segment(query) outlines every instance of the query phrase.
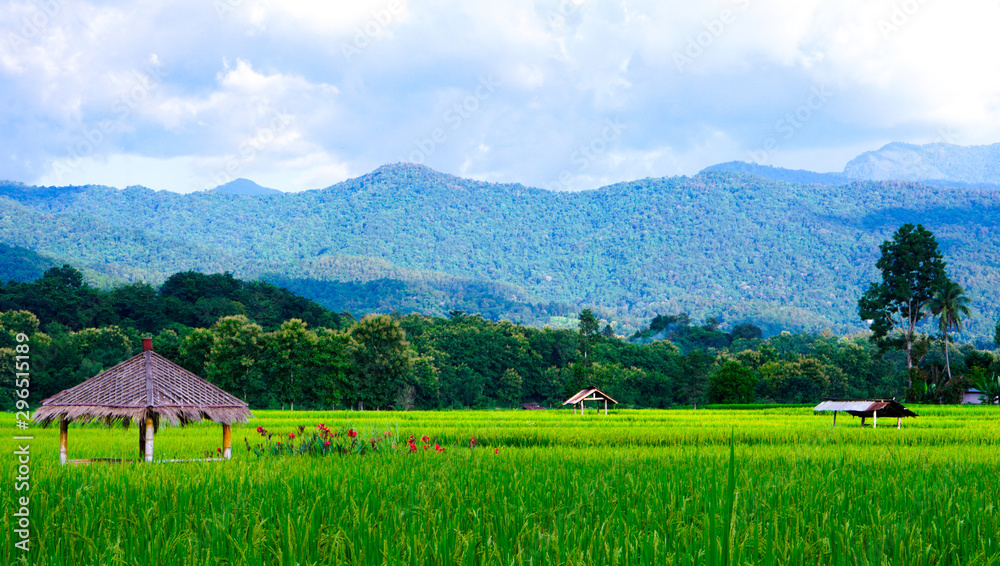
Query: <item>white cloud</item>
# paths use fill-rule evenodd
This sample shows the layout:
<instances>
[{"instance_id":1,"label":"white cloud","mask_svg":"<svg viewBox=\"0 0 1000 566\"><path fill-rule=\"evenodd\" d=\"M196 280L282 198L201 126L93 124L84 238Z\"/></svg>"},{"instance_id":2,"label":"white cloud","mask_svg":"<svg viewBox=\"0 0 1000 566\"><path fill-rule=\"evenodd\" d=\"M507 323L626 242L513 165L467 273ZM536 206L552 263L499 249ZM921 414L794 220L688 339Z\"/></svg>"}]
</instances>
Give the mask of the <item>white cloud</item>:
<instances>
[{"instance_id":1,"label":"white cloud","mask_svg":"<svg viewBox=\"0 0 1000 566\"><path fill-rule=\"evenodd\" d=\"M411 155L437 128L447 135L422 157L428 165L448 172L537 185L551 184L568 167L577 187L644 176L691 174L717 161L744 158L775 132L778 121L798 108L815 85L828 85L837 94L773 154L774 162L791 167L831 166L855 148L875 149L887 140L934 141L941 127L959 132L959 144L993 143L1000 128L1000 53L993 38L1000 23L1000 8L994 2L946 3L928 0L750 0L597 2L593 0L514 0L500 4L434 0L417 4L399 0L325 1L230 0L127 3L121 0L71 3L53 0L57 12L39 12L40 3L17 1L0 5L0 86L9 102L0 117L6 136L0 143L0 176L30 182L51 181L58 164L78 163L73 182L138 183L175 190L206 186L229 170L280 189L316 188ZM623 121L629 128L584 172L573 170L572 156L609 118ZM501 84L454 128L444 112L475 92L479 79L490 75Z\"/></svg>"}]
</instances>

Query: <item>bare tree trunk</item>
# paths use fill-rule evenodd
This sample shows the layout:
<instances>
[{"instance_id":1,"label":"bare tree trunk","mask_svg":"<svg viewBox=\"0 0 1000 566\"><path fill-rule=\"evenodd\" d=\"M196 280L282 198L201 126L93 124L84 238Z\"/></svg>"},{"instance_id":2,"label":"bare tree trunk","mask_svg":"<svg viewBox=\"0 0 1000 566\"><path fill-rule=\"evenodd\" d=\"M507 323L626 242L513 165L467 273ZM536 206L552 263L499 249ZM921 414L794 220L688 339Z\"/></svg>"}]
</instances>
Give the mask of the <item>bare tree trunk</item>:
<instances>
[{"instance_id":1,"label":"bare tree trunk","mask_svg":"<svg viewBox=\"0 0 1000 566\"><path fill-rule=\"evenodd\" d=\"M946 367L948 379L948 384L952 380L952 376L950 368L949 349L949 341L947 327L944 332L944 344L946 363Z\"/></svg>"},{"instance_id":2,"label":"bare tree trunk","mask_svg":"<svg viewBox=\"0 0 1000 566\"><path fill-rule=\"evenodd\" d=\"M912 342L916 319L913 311L912 302L908 302L909 307L907 315L908 321L908 331L905 337L906 347L908 388L912 388L913 384L912 377L913 362L912 357Z\"/></svg>"}]
</instances>

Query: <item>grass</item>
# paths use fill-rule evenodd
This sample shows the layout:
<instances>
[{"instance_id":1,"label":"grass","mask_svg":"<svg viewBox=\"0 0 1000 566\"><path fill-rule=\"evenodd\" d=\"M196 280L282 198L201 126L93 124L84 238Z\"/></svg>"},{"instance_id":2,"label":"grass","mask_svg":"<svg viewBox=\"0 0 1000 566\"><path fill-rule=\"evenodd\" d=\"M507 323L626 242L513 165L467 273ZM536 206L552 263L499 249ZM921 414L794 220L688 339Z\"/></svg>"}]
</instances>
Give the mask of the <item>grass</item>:
<instances>
[{"instance_id":1,"label":"grass","mask_svg":"<svg viewBox=\"0 0 1000 566\"><path fill-rule=\"evenodd\" d=\"M772 408L753 411L626 411L580 416L567 411L507 411L408 413L255 412L256 419L233 429L234 459L224 463L58 466L58 427L33 430L31 472L32 564L302 564L924 564L1000 565L1000 412L994 407L916 407L919 418L905 420L902 430L861 428L843 414L833 430L829 413L817 415L807 408ZM397 437L428 435L448 450L351 456L258 458L245 450L243 437L257 443L257 425L282 435L321 423L358 429L362 438L391 429ZM136 457L138 430L72 425L69 434L70 457ZM162 428L156 439L157 457L197 458L221 445L221 426L203 423L183 428ZM5 529L4 564L19 562L11 527ZM8 488L3 510L5 526L12 524L14 490ZM12 414L0 418L7 439L14 435ZM13 486L15 471L12 459L4 478ZM467 447L472 436L479 442L475 451Z\"/></svg>"}]
</instances>

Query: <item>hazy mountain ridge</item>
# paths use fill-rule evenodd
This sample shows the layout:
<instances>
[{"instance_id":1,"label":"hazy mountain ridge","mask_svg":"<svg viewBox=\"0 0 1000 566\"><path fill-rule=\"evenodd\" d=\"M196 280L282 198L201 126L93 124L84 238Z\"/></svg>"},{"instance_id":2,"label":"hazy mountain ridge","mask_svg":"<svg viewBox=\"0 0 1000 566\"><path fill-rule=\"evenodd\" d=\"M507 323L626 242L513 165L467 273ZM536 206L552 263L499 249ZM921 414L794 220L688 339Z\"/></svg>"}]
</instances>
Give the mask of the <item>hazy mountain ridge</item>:
<instances>
[{"instance_id":1,"label":"hazy mountain ridge","mask_svg":"<svg viewBox=\"0 0 1000 566\"><path fill-rule=\"evenodd\" d=\"M243 178L239 178L216 187L211 191L216 192L237 195L251 195L255 196L274 195L283 195L283 192L275 189L264 187L251 180Z\"/></svg>"},{"instance_id":2,"label":"hazy mountain ridge","mask_svg":"<svg viewBox=\"0 0 1000 566\"><path fill-rule=\"evenodd\" d=\"M851 180L842 173L821 173L805 170L796 170L739 161L732 161L709 166L700 172L721 171L748 174L767 179L800 184L813 184L834 185L847 183Z\"/></svg>"},{"instance_id":3,"label":"hazy mountain ridge","mask_svg":"<svg viewBox=\"0 0 1000 566\"><path fill-rule=\"evenodd\" d=\"M694 318L720 314L729 324L751 319L771 330L832 328L840 333L863 327L856 314L856 299L875 274L878 246L903 221L922 222L937 234L954 278L967 287L978 312L969 327L983 334L1000 311L1000 262L991 245L1000 235L996 220L1000 207L1000 193L893 182L853 182L841 185L803 185L726 172L706 172L693 177L645 179L578 193L556 193L514 184L490 184L446 175L420 166L396 164L324 189L265 199L205 192L186 195L136 188L84 187L65 191L0 184L0 225L5 242L119 277L157 282L178 270L233 271L239 278L278 277L315 294L307 295L339 311L337 292L357 303L365 288L314 284L402 280L406 286L389 286L403 304L449 310L448 296L463 285L479 285L467 305L490 304L492 309L516 311L527 304L536 323L565 312L538 305L559 304L595 307L604 318L630 328L658 313L690 312Z\"/></svg>"},{"instance_id":4,"label":"hazy mountain ridge","mask_svg":"<svg viewBox=\"0 0 1000 566\"><path fill-rule=\"evenodd\" d=\"M845 165L844 173L848 178L874 180L896 180L930 182L936 181L957 182L971 184L1000 185L1000 143L980 146L961 146L944 143L936 143L921 145L893 142L877 150L863 153Z\"/></svg>"},{"instance_id":5,"label":"hazy mountain ridge","mask_svg":"<svg viewBox=\"0 0 1000 566\"><path fill-rule=\"evenodd\" d=\"M842 172L819 173L806 170L794 170L739 161L726 162L707 167L701 172L724 171L749 174L768 179L792 183L809 184L838 185L858 180L879 181L907 181L942 187L1000 190L1000 143L986 146L962 146L940 143L917 145L893 142L877 150L863 153L849 162Z\"/></svg>"}]
</instances>

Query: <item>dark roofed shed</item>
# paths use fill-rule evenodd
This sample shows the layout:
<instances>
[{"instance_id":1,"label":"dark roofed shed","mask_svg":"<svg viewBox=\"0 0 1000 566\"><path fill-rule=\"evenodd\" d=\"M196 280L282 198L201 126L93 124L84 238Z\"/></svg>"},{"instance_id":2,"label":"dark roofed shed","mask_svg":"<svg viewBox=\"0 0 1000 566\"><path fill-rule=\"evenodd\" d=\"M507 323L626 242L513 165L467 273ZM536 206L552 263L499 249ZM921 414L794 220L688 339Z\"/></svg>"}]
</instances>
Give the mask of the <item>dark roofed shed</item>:
<instances>
[{"instance_id":1,"label":"dark roofed shed","mask_svg":"<svg viewBox=\"0 0 1000 566\"><path fill-rule=\"evenodd\" d=\"M865 419L873 418L873 427L877 427L877 420L879 416L893 418L897 418L897 428L901 428L901 418L906 417L917 417L916 413L908 409L894 399L886 399L827 399L815 407L813 411L832 411L834 415L834 427L836 423L836 412L841 411L862 419L861 423L863 427Z\"/></svg>"}]
</instances>

